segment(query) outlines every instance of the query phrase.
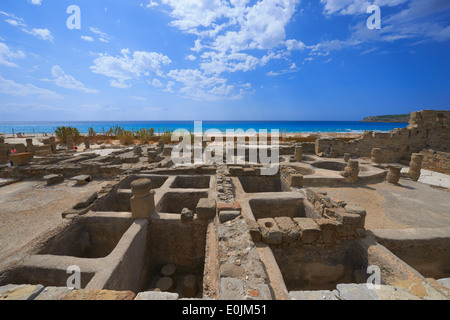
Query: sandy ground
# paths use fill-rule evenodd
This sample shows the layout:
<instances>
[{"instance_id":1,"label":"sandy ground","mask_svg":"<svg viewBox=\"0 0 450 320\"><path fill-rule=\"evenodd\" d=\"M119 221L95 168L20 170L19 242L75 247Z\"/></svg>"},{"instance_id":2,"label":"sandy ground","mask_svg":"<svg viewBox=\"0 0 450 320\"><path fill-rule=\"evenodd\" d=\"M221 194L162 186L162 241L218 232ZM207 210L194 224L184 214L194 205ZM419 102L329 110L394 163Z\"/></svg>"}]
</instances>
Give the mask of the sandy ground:
<instances>
[{"instance_id":1,"label":"sandy ground","mask_svg":"<svg viewBox=\"0 0 450 320\"><path fill-rule=\"evenodd\" d=\"M368 185L360 185L353 187L344 187L336 188L324 187L329 196L345 200L349 203L361 206L366 209L367 213L366 220L366 229L372 230L379 229L433 228L450 227L450 191L447 189L434 187L420 182L415 182L408 179L401 178L399 185L392 185L386 182Z\"/></svg>"},{"instance_id":2,"label":"sandy ground","mask_svg":"<svg viewBox=\"0 0 450 320\"><path fill-rule=\"evenodd\" d=\"M77 187L73 186L75 182L67 180L65 182L57 185L47 187L45 181L25 181L2 187L0 191L0 261L4 262L7 257L24 247L31 241L43 233L58 225L62 222L61 213L70 208L80 200L84 194L94 191L99 191L106 182L98 181L94 181L82 187Z\"/></svg>"}]
</instances>

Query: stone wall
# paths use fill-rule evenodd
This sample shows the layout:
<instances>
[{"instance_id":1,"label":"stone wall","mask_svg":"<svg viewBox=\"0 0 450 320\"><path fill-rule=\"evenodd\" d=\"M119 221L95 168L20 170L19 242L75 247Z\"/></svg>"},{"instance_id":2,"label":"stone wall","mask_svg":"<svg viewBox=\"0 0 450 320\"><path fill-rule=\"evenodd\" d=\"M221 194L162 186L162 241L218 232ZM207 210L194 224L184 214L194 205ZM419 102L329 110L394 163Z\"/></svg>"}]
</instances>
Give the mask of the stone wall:
<instances>
[{"instance_id":1,"label":"stone wall","mask_svg":"<svg viewBox=\"0 0 450 320\"><path fill-rule=\"evenodd\" d=\"M339 157L347 153L366 157L370 157L373 148L381 148L381 162L390 163L398 162L403 159L409 159L412 153L416 153L429 148L439 151L446 151L450 150L450 111L443 111L425 110L411 113L409 125L405 128L395 129L387 133L367 131L363 134L362 138L347 142L340 140L328 138L321 138L316 140L315 151L317 155L322 156L329 157L332 151Z\"/></svg>"},{"instance_id":2,"label":"stone wall","mask_svg":"<svg viewBox=\"0 0 450 320\"><path fill-rule=\"evenodd\" d=\"M430 149L422 150L420 153L424 155L424 158L422 164L422 168L425 169L450 175L450 153L446 152L440 152Z\"/></svg>"}]
</instances>

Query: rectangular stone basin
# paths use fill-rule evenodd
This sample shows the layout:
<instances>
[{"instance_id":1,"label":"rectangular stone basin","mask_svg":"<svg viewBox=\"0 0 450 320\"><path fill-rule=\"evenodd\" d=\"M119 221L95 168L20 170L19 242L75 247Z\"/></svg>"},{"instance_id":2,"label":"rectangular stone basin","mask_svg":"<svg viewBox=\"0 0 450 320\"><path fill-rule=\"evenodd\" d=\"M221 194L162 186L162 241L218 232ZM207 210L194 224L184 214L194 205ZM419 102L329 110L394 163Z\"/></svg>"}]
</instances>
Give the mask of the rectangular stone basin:
<instances>
[{"instance_id":1,"label":"rectangular stone basin","mask_svg":"<svg viewBox=\"0 0 450 320\"><path fill-rule=\"evenodd\" d=\"M242 176L238 178L242 186L243 190L247 193L259 193L274 192L278 192L289 191L289 188L286 186L278 175L273 176Z\"/></svg>"},{"instance_id":2,"label":"rectangular stone basin","mask_svg":"<svg viewBox=\"0 0 450 320\"><path fill-rule=\"evenodd\" d=\"M294 218L295 217L305 217L305 211L303 202L303 198L291 197L277 197L275 198L267 198L251 199L249 203L252 213L256 220L263 218L288 217Z\"/></svg>"},{"instance_id":3,"label":"rectangular stone basin","mask_svg":"<svg viewBox=\"0 0 450 320\"><path fill-rule=\"evenodd\" d=\"M76 221L70 225L66 229L50 239L38 253L40 255L45 255L68 256L82 258L103 258L109 255L116 246L123 235L134 221L131 217L127 218L121 217L108 217L107 219L100 216L93 216L91 217L85 217Z\"/></svg>"},{"instance_id":4,"label":"rectangular stone basin","mask_svg":"<svg viewBox=\"0 0 450 320\"><path fill-rule=\"evenodd\" d=\"M169 191L164 194L158 203L156 207L156 212L170 213L181 214L182 209L185 208L195 211L199 200L202 198L208 198L208 191L179 191Z\"/></svg>"}]
</instances>

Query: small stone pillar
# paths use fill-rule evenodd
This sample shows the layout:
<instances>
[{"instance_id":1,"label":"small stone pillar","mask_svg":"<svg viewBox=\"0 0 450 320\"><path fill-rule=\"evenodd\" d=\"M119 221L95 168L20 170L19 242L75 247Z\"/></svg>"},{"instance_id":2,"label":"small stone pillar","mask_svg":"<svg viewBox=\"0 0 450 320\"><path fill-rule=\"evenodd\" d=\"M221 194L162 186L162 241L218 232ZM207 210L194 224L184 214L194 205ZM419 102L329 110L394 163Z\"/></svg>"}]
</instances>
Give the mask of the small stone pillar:
<instances>
[{"instance_id":1,"label":"small stone pillar","mask_svg":"<svg viewBox=\"0 0 450 320\"><path fill-rule=\"evenodd\" d=\"M142 149L139 145L135 147L134 146L133 153L135 156L140 156L142 153Z\"/></svg>"},{"instance_id":2,"label":"small stone pillar","mask_svg":"<svg viewBox=\"0 0 450 320\"><path fill-rule=\"evenodd\" d=\"M157 152L154 150L149 150L147 154L148 154L148 161L149 163L153 163L157 161L156 160Z\"/></svg>"},{"instance_id":3,"label":"small stone pillar","mask_svg":"<svg viewBox=\"0 0 450 320\"><path fill-rule=\"evenodd\" d=\"M164 142L163 140L159 140L158 143L158 151L159 153L163 152L164 148Z\"/></svg>"},{"instance_id":4,"label":"small stone pillar","mask_svg":"<svg viewBox=\"0 0 450 320\"><path fill-rule=\"evenodd\" d=\"M346 182L351 183L355 183L358 181L359 169L359 162L356 160L350 160L347 162L347 166L343 172L341 172L341 175L346 178Z\"/></svg>"},{"instance_id":5,"label":"small stone pillar","mask_svg":"<svg viewBox=\"0 0 450 320\"><path fill-rule=\"evenodd\" d=\"M388 183L394 184L398 184L401 174L401 172L402 166L390 165L388 166L389 170L388 172L387 179Z\"/></svg>"},{"instance_id":6,"label":"small stone pillar","mask_svg":"<svg viewBox=\"0 0 450 320\"><path fill-rule=\"evenodd\" d=\"M411 157L410 165L409 166L409 170L408 174L411 179L411 180L416 181L420 178L422 165L423 160L424 156L421 154L417 153L413 153Z\"/></svg>"},{"instance_id":7,"label":"small stone pillar","mask_svg":"<svg viewBox=\"0 0 450 320\"><path fill-rule=\"evenodd\" d=\"M349 153L345 153L344 156L344 158L343 158L346 163L351 159L351 154Z\"/></svg>"},{"instance_id":8,"label":"small stone pillar","mask_svg":"<svg viewBox=\"0 0 450 320\"><path fill-rule=\"evenodd\" d=\"M295 146L294 156L295 162L301 162L302 160L302 153L303 155L302 146L300 145L296 145L298 146Z\"/></svg>"},{"instance_id":9,"label":"small stone pillar","mask_svg":"<svg viewBox=\"0 0 450 320\"><path fill-rule=\"evenodd\" d=\"M142 218L146 219L150 218L151 214L155 212L154 193L151 189L151 181L148 179L138 179L131 183L133 197L130 200L131 206L132 218Z\"/></svg>"},{"instance_id":10,"label":"small stone pillar","mask_svg":"<svg viewBox=\"0 0 450 320\"><path fill-rule=\"evenodd\" d=\"M74 149L74 145L73 138L70 134L70 136L67 136L66 140L67 144L67 150L70 151Z\"/></svg>"},{"instance_id":11,"label":"small stone pillar","mask_svg":"<svg viewBox=\"0 0 450 320\"><path fill-rule=\"evenodd\" d=\"M84 141L86 151L88 149L90 149L90 140L88 136L86 136L85 138L84 136Z\"/></svg>"},{"instance_id":12,"label":"small stone pillar","mask_svg":"<svg viewBox=\"0 0 450 320\"><path fill-rule=\"evenodd\" d=\"M371 152L371 158L372 162L376 163L378 164L382 162L382 152L381 148L373 148Z\"/></svg>"},{"instance_id":13,"label":"small stone pillar","mask_svg":"<svg viewBox=\"0 0 450 320\"><path fill-rule=\"evenodd\" d=\"M26 139L27 146L26 149L27 152L35 152L35 148L32 142L33 142L33 140L29 138L30 139Z\"/></svg>"},{"instance_id":14,"label":"small stone pillar","mask_svg":"<svg viewBox=\"0 0 450 320\"><path fill-rule=\"evenodd\" d=\"M5 146L4 142L4 138L2 137L0 137L0 164L3 164L8 163L8 150Z\"/></svg>"},{"instance_id":15,"label":"small stone pillar","mask_svg":"<svg viewBox=\"0 0 450 320\"><path fill-rule=\"evenodd\" d=\"M198 287L197 280L196 276L191 274L184 277L183 284L183 294L184 298L195 298L198 292Z\"/></svg>"}]
</instances>

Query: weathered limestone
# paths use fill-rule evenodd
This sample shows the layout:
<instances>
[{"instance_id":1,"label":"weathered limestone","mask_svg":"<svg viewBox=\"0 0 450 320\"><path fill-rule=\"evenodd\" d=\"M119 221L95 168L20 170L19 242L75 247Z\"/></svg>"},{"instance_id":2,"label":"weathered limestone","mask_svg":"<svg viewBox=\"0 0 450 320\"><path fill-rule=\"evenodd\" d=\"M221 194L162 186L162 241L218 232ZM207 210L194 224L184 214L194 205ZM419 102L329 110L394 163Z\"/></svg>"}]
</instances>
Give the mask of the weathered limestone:
<instances>
[{"instance_id":1,"label":"weathered limestone","mask_svg":"<svg viewBox=\"0 0 450 320\"><path fill-rule=\"evenodd\" d=\"M387 176L387 181L392 184L397 184L399 180L401 175L401 171L402 167L400 166L393 165L389 165L389 170Z\"/></svg>"},{"instance_id":2,"label":"weathered limestone","mask_svg":"<svg viewBox=\"0 0 450 320\"><path fill-rule=\"evenodd\" d=\"M356 160L350 160L347 162L347 166L343 172L341 172L341 174L345 179L346 177L346 182L351 183L355 183L358 181L359 169L359 162Z\"/></svg>"},{"instance_id":3,"label":"weathered limestone","mask_svg":"<svg viewBox=\"0 0 450 320\"><path fill-rule=\"evenodd\" d=\"M301 188L303 185L303 175L301 174L290 174L288 180L289 178L288 182L290 187L294 187Z\"/></svg>"},{"instance_id":4,"label":"weathered limestone","mask_svg":"<svg viewBox=\"0 0 450 320\"><path fill-rule=\"evenodd\" d=\"M422 154L417 153L413 153L411 157L411 161L409 167L409 173L408 171L409 176L412 180L417 181L420 177L422 165L424 157L424 155Z\"/></svg>"},{"instance_id":5,"label":"weathered limestone","mask_svg":"<svg viewBox=\"0 0 450 320\"><path fill-rule=\"evenodd\" d=\"M260 228L263 241L269 244L281 244L283 239L283 234L282 232L273 218L264 218L257 221Z\"/></svg>"},{"instance_id":6,"label":"weathered limestone","mask_svg":"<svg viewBox=\"0 0 450 320\"><path fill-rule=\"evenodd\" d=\"M193 221L194 217L194 213L193 211L188 209L189 208L183 208L181 212L180 218L183 223L184 221L184 223Z\"/></svg>"},{"instance_id":7,"label":"weathered limestone","mask_svg":"<svg viewBox=\"0 0 450 320\"><path fill-rule=\"evenodd\" d=\"M0 137L0 165L3 164L8 163L8 150L5 146L4 142L4 138L2 137Z\"/></svg>"},{"instance_id":8,"label":"weathered limestone","mask_svg":"<svg viewBox=\"0 0 450 320\"><path fill-rule=\"evenodd\" d=\"M296 145L298 146L295 146L294 154L294 158L296 162L301 162L302 160L303 150L301 145Z\"/></svg>"},{"instance_id":9,"label":"weathered limestone","mask_svg":"<svg viewBox=\"0 0 450 320\"><path fill-rule=\"evenodd\" d=\"M64 176L60 174L53 174L51 175L47 175L43 177L47 184L47 186L59 183L64 182Z\"/></svg>"},{"instance_id":10,"label":"weathered limestone","mask_svg":"<svg viewBox=\"0 0 450 320\"><path fill-rule=\"evenodd\" d=\"M216 203L215 199L211 198L212 199L206 198L201 198L198 203L196 208L196 212L198 219L204 219L208 220L214 218L216 214Z\"/></svg>"},{"instance_id":11,"label":"weathered limestone","mask_svg":"<svg viewBox=\"0 0 450 320\"><path fill-rule=\"evenodd\" d=\"M135 147L134 146L133 153L135 156L140 156L142 153L142 149L139 145Z\"/></svg>"},{"instance_id":12,"label":"weathered limestone","mask_svg":"<svg viewBox=\"0 0 450 320\"><path fill-rule=\"evenodd\" d=\"M69 135L70 136L67 136L66 140L67 146L67 150L70 151L74 149L74 146L73 137Z\"/></svg>"},{"instance_id":13,"label":"weathered limestone","mask_svg":"<svg viewBox=\"0 0 450 320\"><path fill-rule=\"evenodd\" d=\"M147 291L145 292L141 292L136 296L135 300L178 300L179 296L177 293L162 292L154 291Z\"/></svg>"},{"instance_id":14,"label":"weathered limestone","mask_svg":"<svg viewBox=\"0 0 450 320\"><path fill-rule=\"evenodd\" d=\"M195 275L188 275L184 277L183 284L183 292L184 298L193 298L197 295L198 291L198 286L197 279Z\"/></svg>"},{"instance_id":15,"label":"weathered limestone","mask_svg":"<svg viewBox=\"0 0 450 320\"><path fill-rule=\"evenodd\" d=\"M296 225L291 218L287 217L275 217L274 219L282 233L282 241L286 243L291 243L296 242L299 236L299 232Z\"/></svg>"},{"instance_id":16,"label":"weathered limestone","mask_svg":"<svg viewBox=\"0 0 450 320\"><path fill-rule=\"evenodd\" d=\"M381 148L373 148L371 152L371 161L378 164L382 162L382 152Z\"/></svg>"},{"instance_id":17,"label":"weathered limestone","mask_svg":"<svg viewBox=\"0 0 450 320\"><path fill-rule=\"evenodd\" d=\"M26 151L30 153L36 152L35 151L36 149L32 142L33 142L33 139L29 139L31 138L27 139L26 140L27 145L26 147Z\"/></svg>"},{"instance_id":18,"label":"weathered limestone","mask_svg":"<svg viewBox=\"0 0 450 320\"><path fill-rule=\"evenodd\" d=\"M12 162L13 166L21 166L28 165L34 157L34 153L19 153L17 154L11 154L9 157Z\"/></svg>"},{"instance_id":19,"label":"weathered limestone","mask_svg":"<svg viewBox=\"0 0 450 320\"><path fill-rule=\"evenodd\" d=\"M86 136L85 138L84 136L84 141L86 151L88 149L90 149L90 140L88 136Z\"/></svg>"},{"instance_id":20,"label":"weathered limestone","mask_svg":"<svg viewBox=\"0 0 450 320\"><path fill-rule=\"evenodd\" d=\"M41 285L15 285L12 284L0 287L0 301L3 300L34 300L45 288Z\"/></svg>"},{"instance_id":21,"label":"weathered limestone","mask_svg":"<svg viewBox=\"0 0 450 320\"><path fill-rule=\"evenodd\" d=\"M351 154L349 153L345 153L344 156L344 158L343 158L345 162L348 162L351 158Z\"/></svg>"},{"instance_id":22,"label":"weathered limestone","mask_svg":"<svg viewBox=\"0 0 450 320\"><path fill-rule=\"evenodd\" d=\"M301 239L301 242L306 243L308 244L313 243L318 240L321 236L322 232L319 226L313 219L307 218L293 218L294 221L298 226L300 230L300 235L299 239Z\"/></svg>"},{"instance_id":23,"label":"weathered limestone","mask_svg":"<svg viewBox=\"0 0 450 320\"><path fill-rule=\"evenodd\" d=\"M83 185L87 184L87 183L92 181L92 177L89 175L78 175L80 176L76 176L69 179L72 180L76 181L76 185Z\"/></svg>"},{"instance_id":24,"label":"weathered limestone","mask_svg":"<svg viewBox=\"0 0 450 320\"><path fill-rule=\"evenodd\" d=\"M148 158L148 162L151 163L152 163L156 162L157 152L158 151L152 150L148 150L147 154Z\"/></svg>"},{"instance_id":25,"label":"weathered limestone","mask_svg":"<svg viewBox=\"0 0 450 320\"><path fill-rule=\"evenodd\" d=\"M151 181L148 179L139 179L132 182L131 184L133 196L130 200L131 205L132 217L135 218L143 218L148 219L155 210L154 193L151 189Z\"/></svg>"}]
</instances>

